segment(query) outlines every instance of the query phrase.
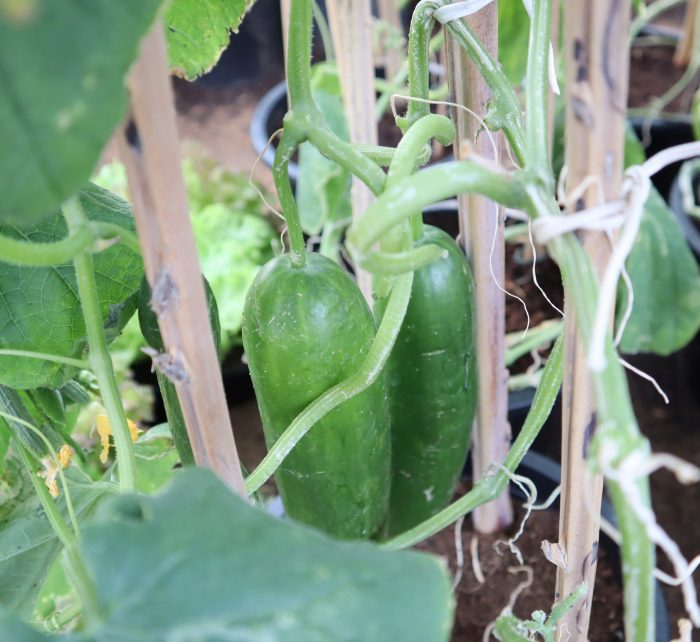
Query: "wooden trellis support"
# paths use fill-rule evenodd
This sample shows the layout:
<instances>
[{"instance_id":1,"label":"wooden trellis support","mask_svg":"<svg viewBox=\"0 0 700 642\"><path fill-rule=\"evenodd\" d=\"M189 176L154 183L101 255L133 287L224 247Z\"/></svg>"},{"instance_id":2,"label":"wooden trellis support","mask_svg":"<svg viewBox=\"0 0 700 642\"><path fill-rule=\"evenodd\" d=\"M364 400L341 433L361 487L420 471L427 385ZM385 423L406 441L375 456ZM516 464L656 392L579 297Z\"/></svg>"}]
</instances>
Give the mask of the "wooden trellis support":
<instances>
[{"instance_id":1,"label":"wooden trellis support","mask_svg":"<svg viewBox=\"0 0 700 642\"><path fill-rule=\"evenodd\" d=\"M370 0L330 0L327 4L329 26L331 31L339 74L345 114L347 119L350 142L376 145L378 136L375 112L374 64L372 50L372 20ZM353 182L351 199L353 219L359 217L367 208L373 200L373 195L365 185L355 178ZM363 270L356 271L358 284L368 302L372 303L370 275Z\"/></svg>"},{"instance_id":2,"label":"wooden trellis support","mask_svg":"<svg viewBox=\"0 0 700 642\"><path fill-rule=\"evenodd\" d=\"M600 177L573 205L577 211L600 204L599 193L606 201L619 197L623 168L624 137L626 121L629 56L626 49L620 46L629 30L630 2L624 0L614 3L604 0L572 0L565 5L566 114L567 190L571 192L590 176ZM568 301L565 305L565 365L562 401L563 416L562 433L562 485L559 544L565 555L565 567L558 567L556 597L560 599L569 594L583 581L588 582L589 596L585 602L571 610L560 622L561 635L573 642L586 642L597 559L603 478L591 473L587 465L590 443L596 428L595 400L587 360L588 347L578 339L573 305ZM603 272L609 256L609 245L604 233L586 231L583 235L585 248L599 275Z\"/></svg>"},{"instance_id":3,"label":"wooden trellis support","mask_svg":"<svg viewBox=\"0 0 700 642\"><path fill-rule=\"evenodd\" d=\"M246 495L228 411L218 359L212 335L200 267L188 209L187 195L181 169L175 112L162 22L157 20L151 32L142 40L140 55L128 78L133 121L127 125L119 141L121 157L126 166L130 193L147 276L152 289L160 326L167 352L155 359L176 386L195 460L198 464L212 469L232 488L242 496Z\"/></svg>"},{"instance_id":4,"label":"wooden trellis support","mask_svg":"<svg viewBox=\"0 0 700 642\"><path fill-rule=\"evenodd\" d=\"M494 280L503 285L505 278L504 223L501 208L494 202L476 195L462 195L459 199L460 234L471 263L476 285L476 332L478 375L478 408L472 446L473 467L475 480L483 477L490 465L502 463L510 444L510 428L507 418L508 395L505 362L505 296ZM490 92L477 67L468 58L461 48L448 35L446 39L448 80L452 101L465 106L484 118ZM512 505L508 494L504 493L498 500L477 508L474 512L475 527L482 533L493 532L511 523L513 518ZM481 39L492 55L496 56L498 48L498 12L496 3L492 3L467 19L470 26ZM456 157L460 158L470 151L481 125L474 117L461 110L454 110L454 118L457 128ZM482 133L476 140L475 151L488 158L495 158L496 154L489 138ZM495 135L496 142L500 145L500 136ZM494 233L496 237L493 252Z\"/></svg>"}]
</instances>

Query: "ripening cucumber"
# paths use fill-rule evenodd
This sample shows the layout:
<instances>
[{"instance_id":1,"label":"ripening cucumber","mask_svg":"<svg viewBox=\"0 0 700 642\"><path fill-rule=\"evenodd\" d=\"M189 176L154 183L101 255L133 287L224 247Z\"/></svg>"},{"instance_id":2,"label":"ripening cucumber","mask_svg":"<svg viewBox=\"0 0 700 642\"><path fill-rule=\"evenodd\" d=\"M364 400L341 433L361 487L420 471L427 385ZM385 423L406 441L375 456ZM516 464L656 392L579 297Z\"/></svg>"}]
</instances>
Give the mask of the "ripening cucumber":
<instances>
[{"instance_id":1,"label":"ripening cucumber","mask_svg":"<svg viewBox=\"0 0 700 642\"><path fill-rule=\"evenodd\" d=\"M473 281L466 257L450 236L436 228L426 225L424 235L415 245L434 243L447 250L447 256L416 271L406 316L386 367L390 395L392 450L392 478L387 531L388 536L396 535L420 523L446 506L451 499L467 457L476 401L476 368L472 329L473 307ZM377 312L381 316L385 302L378 301Z\"/></svg>"},{"instance_id":2,"label":"ripening cucumber","mask_svg":"<svg viewBox=\"0 0 700 642\"><path fill-rule=\"evenodd\" d=\"M321 395L359 370L373 340L375 328L371 312L355 283L336 263L321 255L307 252L304 266L294 266L287 253L275 258L261 269L247 295L243 314L242 337L268 446L272 445L302 410ZM362 393L344 402L312 427L282 463L275 476L286 512L290 517L344 539L368 538L379 532L386 515L390 475L390 451L389 418L384 377L380 378Z\"/></svg>"}]
</instances>

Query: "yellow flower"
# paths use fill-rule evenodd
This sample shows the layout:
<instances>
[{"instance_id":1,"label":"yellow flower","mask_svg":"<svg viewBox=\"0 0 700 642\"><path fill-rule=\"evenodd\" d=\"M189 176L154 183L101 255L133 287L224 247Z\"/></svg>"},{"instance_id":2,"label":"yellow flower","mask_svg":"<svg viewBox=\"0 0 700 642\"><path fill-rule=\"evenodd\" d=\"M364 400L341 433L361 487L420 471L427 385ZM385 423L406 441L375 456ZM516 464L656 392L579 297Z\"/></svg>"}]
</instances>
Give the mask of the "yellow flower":
<instances>
[{"instance_id":1,"label":"yellow flower","mask_svg":"<svg viewBox=\"0 0 700 642\"><path fill-rule=\"evenodd\" d=\"M102 463L106 463L108 458L110 444L109 437L113 434L111 425L107 414L102 413L96 416L96 424L98 433L100 437L102 449L100 455L100 460ZM135 422L127 419L127 424L129 429L132 442L136 441L141 431L140 431Z\"/></svg>"},{"instance_id":2,"label":"yellow flower","mask_svg":"<svg viewBox=\"0 0 700 642\"><path fill-rule=\"evenodd\" d=\"M61 446L58 454L58 458L60 466L64 469L70 465L72 459L73 453L72 449L66 444Z\"/></svg>"},{"instance_id":3,"label":"yellow flower","mask_svg":"<svg viewBox=\"0 0 700 642\"><path fill-rule=\"evenodd\" d=\"M36 474L43 479L52 497L56 498L60 495L56 479L59 470L59 466L64 469L70 465L73 453L70 447L65 443L60 449L57 460L50 456L42 458L41 463L44 469Z\"/></svg>"}]
</instances>

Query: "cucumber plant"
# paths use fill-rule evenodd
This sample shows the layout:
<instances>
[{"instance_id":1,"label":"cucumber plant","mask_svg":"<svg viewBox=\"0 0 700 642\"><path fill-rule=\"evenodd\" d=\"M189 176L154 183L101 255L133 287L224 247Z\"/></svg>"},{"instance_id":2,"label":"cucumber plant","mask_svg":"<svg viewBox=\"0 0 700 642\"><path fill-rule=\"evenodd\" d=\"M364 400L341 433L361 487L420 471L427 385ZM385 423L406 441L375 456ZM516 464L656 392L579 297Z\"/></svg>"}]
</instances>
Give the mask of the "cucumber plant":
<instances>
[{"instance_id":1,"label":"cucumber plant","mask_svg":"<svg viewBox=\"0 0 700 642\"><path fill-rule=\"evenodd\" d=\"M134 3L134 12L118 11L102 0L86 15L77 0L66 0L64 15L48 0L31 0L16 14L0 3L0 59L27 59L30 73L13 69L0 100L0 133L12 131L17 156L0 155L0 172L21 177L2 186L1 273L18 275L11 284L0 279L6 322L1 331L0 454L13 451L36 498L21 492L0 523L0 604L0 638L26 642L48 639L25 621L59 552L72 593L69 605L44 623L69 641L263 638L321 642L334 639L425 641L448 640L453 604L446 570L431 557L396 550L419 542L502 493L550 411L562 382L562 340L555 342L526 422L504 461L457 501L444 507L465 454L473 399L469 313L471 284L460 249L442 235L422 227L420 212L428 204L462 193L476 193L525 212L534 222L562 219L546 141L551 0L533 2L524 109L507 77L464 22L447 19L443 28L479 67L492 92L488 125L505 133L517 167L508 171L474 154L437 167L417 168L431 140L450 145L456 134L451 121L428 112L428 50L441 0L422 0L415 9L409 37L408 112L397 120L404 136L396 149L355 146L335 136L314 101L311 86L312 1L291 0L287 77L290 103L272 172L289 232L289 250L263 269L248 295L244 320L245 342L269 444L268 456L244 480L250 496L275 472L290 515L345 539L389 535L383 543L340 542L291 521L278 521L234 494L210 473L189 466L157 497L136 493L145 460L164 431L149 441L138 438L124 413L107 346L135 309L142 278L141 253L150 282L162 344L151 319L143 326L158 353L155 360L175 385L195 461L215 468L232 454L205 451L211 435L228 427L200 421L201 400L193 397L187 369L198 355L178 352L181 271L152 270L162 252L152 231L167 230L168 209L162 207L164 176L174 177L148 154L173 148L174 139L159 140L152 135L163 120L174 133L174 112L143 98L158 82L166 87L161 21L153 22L159 2ZM605 336L602 366L592 372L599 427L590 444L594 462L605 475L621 531L627 640L653 640L656 525L649 504L649 444L637 429L626 383L611 336ZM308 143L368 186L377 199L348 229L344 243L355 265L373 274L378 317L374 321L355 285L333 261L307 252L286 168L300 144ZM172 66L189 77L208 67L218 39L188 55L192 34L234 29L247 9L242 3L225 8L215 1L173 0L165 14ZM146 31L131 100L137 123L125 129L138 238L128 204L84 185L102 142L123 116L126 95L120 82ZM64 436L72 404L91 398L84 382L99 391L116 447L116 463L97 472L70 458ZM593 340L599 282L575 233L552 236L547 248L558 263L585 342ZM408 376L407 367L419 373L446 371L450 383L433 389L434 410L420 405L420 420L444 427L436 446L407 435L402 396L431 395L423 376ZM588 590L582 584L547 615L537 611L529 622L500 617L494 630L505 641L535 633L552 640L556 623ZM42 41L69 44L71 83L54 83L45 101L33 84L54 52L34 44ZM189 293L202 293L201 317L206 317L200 271L192 270ZM436 447L441 452L432 469L415 455ZM114 56L105 56L98 34L107 24ZM445 324L457 336L433 346L426 334L445 332ZM70 38L71 19L86 28L85 39ZM413 484L400 485L395 478L415 465ZM149 108L153 130L135 132ZM18 118L17 104L32 106L25 119ZM194 246L185 225L180 240ZM53 327L45 314L55 314L62 323ZM188 456L180 431L180 458ZM33 195L30 177L41 178Z\"/></svg>"}]
</instances>

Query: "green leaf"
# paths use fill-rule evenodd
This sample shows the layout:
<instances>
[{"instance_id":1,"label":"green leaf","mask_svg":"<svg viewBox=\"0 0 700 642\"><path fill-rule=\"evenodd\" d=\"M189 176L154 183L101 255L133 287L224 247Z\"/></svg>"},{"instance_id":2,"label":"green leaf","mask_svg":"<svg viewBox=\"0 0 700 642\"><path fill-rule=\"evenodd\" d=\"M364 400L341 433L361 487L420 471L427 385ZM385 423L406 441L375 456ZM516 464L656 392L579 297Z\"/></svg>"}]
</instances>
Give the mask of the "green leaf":
<instances>
[{"instance_id":1,"label":"green leaf","mask_svg":"<svg viewBox=\"0 0 700 642\"><path fill-rule=\"evenodd\" d=\"M662 355L667 355L683 347L693 338L700 328L700 273L697 262L689 248L675 216L656 190L652 188L644 213L638 236L626 264L628 273L632 281L634 294L634 306L619 347L623 353L651 352ZM619 289L617 315L618 324L625 309L628 292L622 283Z\"/></svg>"},{"instance_id":2,"label":"green leaf","mask_svg":"<svg viewBox=\"0 0 700 642\"><path fill-rule=\"evenodd\" d=\"M510 0L498 2L498 20L499 42L503 44L499 48L499 60L506 75L511 82L518 85L523 81L526 71L528 51L530 20L520 0Z\"/></svg>"},{"instance_id":3,"label":"green leaf","mask_svg":"<svg viewBox=\"0 0 700 642\"><path fill-rule=\"evenodd\" d=\"M255 0L174 0L170 4L165 15L170 65L173 73L189 80L193 80L213 67L228 44L231 31L237 32L243 18Z\"/></svg>"},{"instance_id":4,"label":"green leaf","mask_svg":"<svg viewBox=\"0 0 700 642\"><path fill-rule=\"evenodd\" d=\"M634 296L633 309L620 343L620 349L623 353L632 354L646 352L667 355L685 346L700 329L700 270L676 218L656 189L652 187L645 209L637 238L626 263L627 271L632 281ZM643 148L632 131L628 129L625 142L625 166L644 163ZM626 309L627 291L622 282L619 287L616 318L618 325Z\"/></svg>"},{"instance_id":5,"label":"green leaf","mask_svg":"<svg viewBox=\"0 0 700 642\"><path fill-rule=\"evenodd\" d=\"M97 596L105 618L91 633L93 642L140 642L177 639L198 642L276 640L287 642L443 642L448 639L452 612L450 581L442 561L414 552L385 552L368 543L336 542L306 527L275 519L236 497L209 471L191 468L181 471L161 495L154 497L122 496L102 505L95 522L83 528L83 551L90 573L97 583ZM5 632L0 623L0 640Z\"/></svg>"},{"instance_id":6,"label":"green leaf","mask_svg":"<svg viewBox=\"0 0 700 642\"><path fill-rule=\"evenodd\" d=\"M299 149L299 177L297 182L296 193L300 218L303 230L310 235L317 235L328 224L351 216L350 187L350 175L345 169L325 157L314 147L305 142ZM317 88L314 92L314 98L331 130L343 140L348 140L348 132L340 96Z\"/></svg>"},{"instance_id":7,"label":"green leaf","mask_svg":"<svg viewBox=\"0 0 700 642\"><path fill-rule=\"evenodd\" d=\"M9 444L10 434L10 430L6 420L0 416L0 471L4 470L3 466L3 462L8 450ZM1 491L0 496L1 498Z\"/></svg>"},{"instance_id":8,"label":"green leaf","mask_svg":"<svg viewBox=\"0 0 700 642\"><path fill-rule=\"evenodd\" d=\"M159 491L175 474L175 466L180 461L173 442L171 431L167 424L160 424L151 428L141 435L134 445L135 454L138 468L138 491L148 494L153 494Z\"/></svg>"},{"instance_id":9,"label":"green leaf","mask_svg":"<svg viewBox=\"0 0 700 642\"><path fill-rule=\"evenodd\" d=\"M32 495L30 499L20 506L0 524L0 601L0 605L12 609L22 617L29 617L32 612L43 581L61 549L61 545L36 497ZM91 484L88 477L74 468L66 473L69 478L69 487L75 511L80 520L88 515L96 505L109 491L109 486L102 484ZM59 502L63 513L67 518L67 511L65 507L65 494L61 488L62 492ZM14 639L0 634L0 639L7 640Z\"/></svg>"},{"instance_id":10,"label":"green leaf","mask_svg":"<svg viewBox=\"0 0 700 642\"><path fill-rule=\"evenodd\" d=\"M87 181L105 143L125 113L126 95L123 79L136 55L139 41L152 22L161 0L92 0L87 4L82 0L36 0L33 10L21 19L0 12L0 168L0 219L9 219L22 224L55 208Z\"/></svg>"},{"instance_id":11,"label":"green leaf","mask_svg":"<svg viewBox=\"0 0 700 642\"><path fill-rule=\"evenodd\" d=\"M75 272L72 264L45 268L12 265L0 262L0 347L46 353L73 358L82 357L87 340L79 302ZM108 338L113 338L133 312L137 303L133 296L138 290L143 271L140 257L121 243L94 255L94 261L99 299ZM56 388L67 382L75 373L75 368L36 359L2 356L0 360L0 384L20 389L41 387ZM135 228L128 203L97 186L89 185L80 192L80 200L89 219L117 224L128 229ZM8 223L0 224L0 234L37 242L48 242L58 240L67 234L66 223L57 210L28 228L21 228Z\"/></svg>"}]
</instances>

